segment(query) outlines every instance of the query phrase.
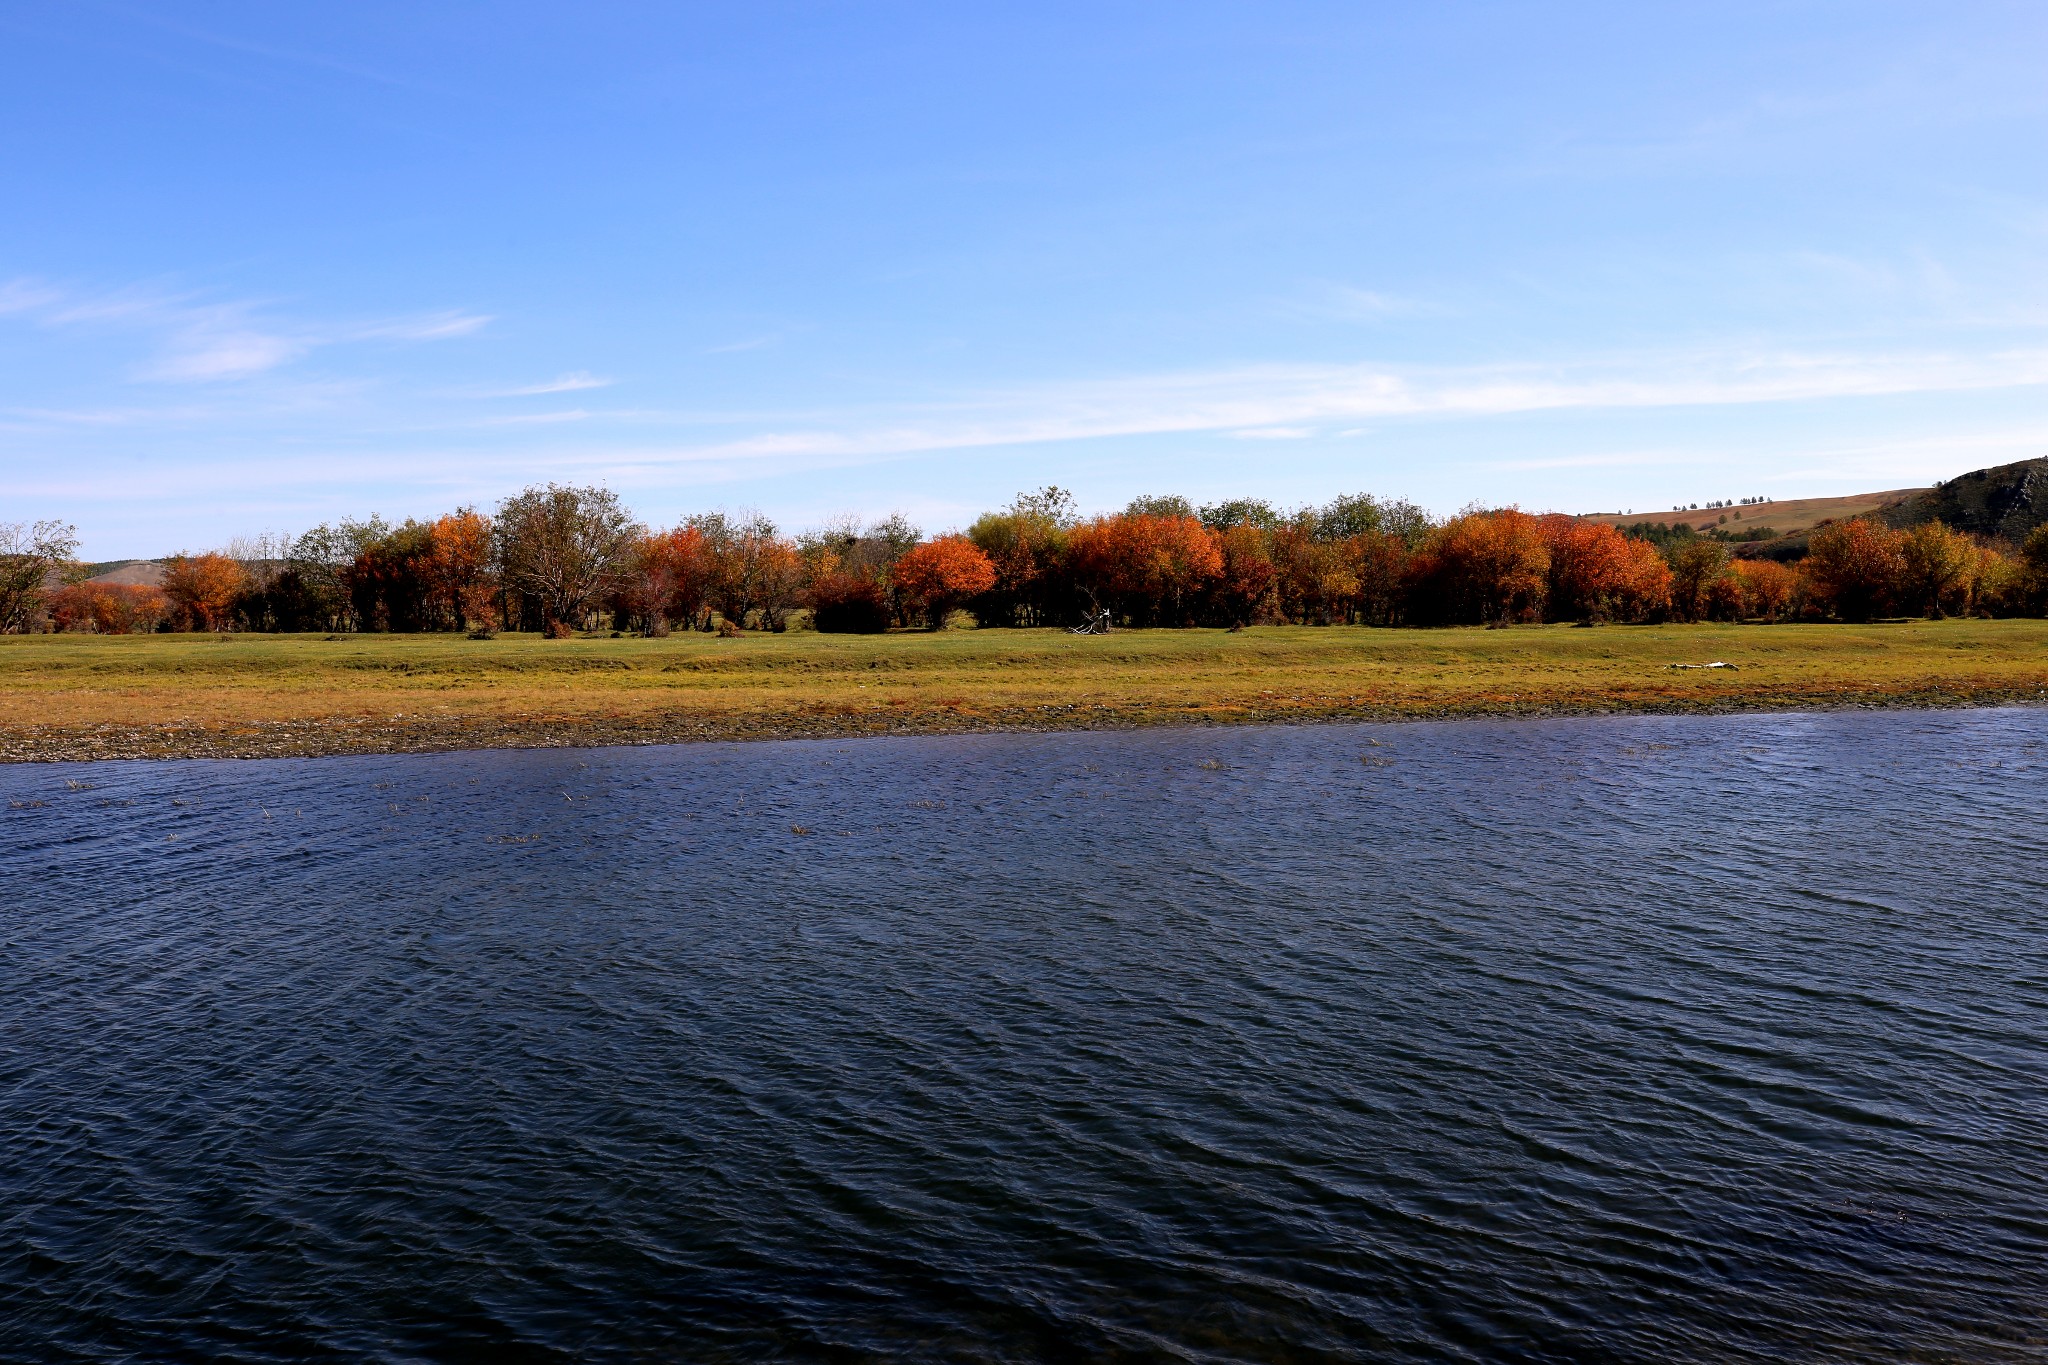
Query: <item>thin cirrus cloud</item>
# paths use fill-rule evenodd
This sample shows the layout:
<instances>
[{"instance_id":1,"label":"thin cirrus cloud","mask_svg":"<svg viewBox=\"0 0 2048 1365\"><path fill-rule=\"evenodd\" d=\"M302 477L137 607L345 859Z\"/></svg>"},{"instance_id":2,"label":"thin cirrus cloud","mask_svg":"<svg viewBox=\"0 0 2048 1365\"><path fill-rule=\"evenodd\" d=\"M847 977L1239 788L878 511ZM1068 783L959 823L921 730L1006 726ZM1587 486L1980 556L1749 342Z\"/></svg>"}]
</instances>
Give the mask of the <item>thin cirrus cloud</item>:
<instances>
[{"instance_id":1,"label":"thin cirrus cloud","mask_svg":"<svg viewBox=\"0 0 2048 1365\"><path fill-rule=\"evenodd\" d=\"M504 433L479 448L455 442L398 449L386 413L266 400L267 391L220 390L206 409L189 412L185 440L209 432L252 435L267 452L280 434L348 455L345 460L216 457L182 465L185 490L328 485L345 465L353 482L378 472L387 496L397 489L479 488L570 470L640 488L877 464L941 452L1178 435L1292 441L1351 437L1391 422L1450 421L1549 411L1708 407L1984 391L2048 385L2048 348L1981 353L1728 350L1587 358L1567 363L1426 368L1363 364L1273 365L1154 373L1107 380L1016 386L939 398L797 412L714 413L682 411L593 412L583 408L514 414L479 422L473 412L454 424ZM1 416L50 431L52 414L16 410ZM1924 452L1889 453L1872 467L1928 459ZM1632 463L1655 463L1654 452L1636 452ZM61 461L46 474L63 480Z\"/></svg>"},{"instance_id":2,"label":"thin cirrus cloud","mask_svg":"<svg viewBox=\"0 0 2048 1365\"><path fill-rule=\"evenodd\" d=\"M585 371L575 371L562 374L551 380L534 384L491 391L487 396L496 397L536 396L598 389L612 386L616 381L610 378L594 375Z\"/></svg>"},{"instance_id":3,"label":"thin cirrus cloud","mask_svg":"<svg viewBox=\"0 0 2048 1365\"><path fill-rule=\"evenodd\" d=\"M138 376L144 379L170 383L232 380L260 374L303 356L316 344L308 339L248 329L218 329L198 328L172 339L159 356L139 369Z\"/></svg>"},{"instance_id":4,"label":"thin cirrus cloud","mask_svg":"<svg viewBox=\"0 0 2048 1365\"><path fill-rule=\"evenodd\" d=\"M779 334L766 334L736 341L702 348L699 353L705 355L735 353L760 349L776 344L780 339Z\"/></svg>"},{"instance_id":5,"label":"thin cirrus cloud","mask_svg":"<svg viewBox=\"0 0 2048 1365\"><path fill-rule=\"evenodd\" d=\"M580 408L551 412L509 415L486 419L482 424L488 426L512 426L556 424L586 420L592 415L589 411Z\"/></svg>"},{"instance_id":6,"label":"thin cirrus cloud","mask_svg":"<svg viewBox=\"0 0 2048 1365\"><path fill-rule=\"evenodd\" d=\"M209 383L249 378L279 368L324 347L367 341L430 342L472 335L491 322L488 316L453 309L350 324L307 324L270 320L260 305L250 301L206 302L194 295L139 288L93 292L67 289L34 280L13 280L0 285L0 316L14 316L53 330L130 332L152 339L154 354L130 370L133 379L166 383Z\"/></svg>"},{"instance_id":7,"label":"thin cirrus cloud","mask_svg":"<svg viewBox=\"0 0 2048 1365\"><path fill-rule=\"evenodd\" d=\"M2016 350L1985 355L1804 353L1675 354L1646 365L1593 362L1563 366L1500 366L1407 370L1361 365L1265 366L1223 371L1198 371L1008 391L965 401L805 422L673 450L671 460L888 457L944 450L1177 434L1220 433L1250 439L1309 439L1325 424L1375 420L1483 417L1546 411L1741 405L1999 389L2048 384L2048 350Z\"/></svg>"},{"instance_id":8,"label":"thin cirrus cloud","mask_svg":"<svg viewBox=\"0 0 2048 1365\"><path fill-rule=\"evenodd\" d=\"M430 341L462 337L478 332L493 320L490 316L454 310L444 310L422 315L398 318L340 331L333 335L333 340L378 340Z\"/></svg>"},{"instance_id":9,"label":"thin cirrus cloud","mask_svg":"<svg viewBox=\"0 0 2048 1365\"><path fill-rule=\"evenodd\" d=\"M640 483L659 482L664 470L719 468L763 474L805 468L856 466L940 452L1153 436L1211 434L1241 439L1308 440L1326 431L1343 438L1371 429L1343 424L1390 420L1453 420L1545 411L1701 407L1970 391L2048 384L2048 350L1979 356L1806 353L1674 355L1632 364L1597 361L1555 366L1500 366L1405 370L1363 365L1266 366L1224 371L1206 370L1004 390L951 401L733 419L649 412L605 415L638 431L621 439L480 453L454 451L393 467L424 477L429 463L445 473L486 464L501 471L524 461L609 469ZM579 408L490 419L483 426L535 432L580 423L597 415Z\"/></svg>"},{"instance_id":10,"label":"thin cirrus cloud","mask_svg":"<svg viewBox=\"0 0 2048 1365\"><path fill-rule=\"evenodd\" d=\"M1278 310L1284 315L1321 321L1362 323L1447 316L1453 311L1442 303L1339 283L1327 283L1317 287L1310 293L1287 300Z\"/></svg>"}]
</instances>

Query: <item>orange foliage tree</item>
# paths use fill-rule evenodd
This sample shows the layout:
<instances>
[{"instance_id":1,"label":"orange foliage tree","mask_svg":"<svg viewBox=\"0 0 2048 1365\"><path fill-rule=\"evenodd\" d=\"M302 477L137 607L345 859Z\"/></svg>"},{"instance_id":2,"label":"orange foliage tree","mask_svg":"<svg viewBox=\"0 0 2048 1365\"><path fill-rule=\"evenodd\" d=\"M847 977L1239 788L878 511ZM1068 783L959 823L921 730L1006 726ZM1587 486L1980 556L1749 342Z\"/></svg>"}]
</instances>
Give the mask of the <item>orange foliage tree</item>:
<instances>
[{"instance_id":1,"label":"orange foliage tree","mask_svg":"<svg viewBox=\"0 0 2048 1365\"><path fill-rule=\"evenodd\" d=\"M1494 511L1465 513L1429 531L1410 562L1411 610L1423 620L1455 624L1490 623L1533 619L1541 615L1547 591L1550 556L1538 518L1514 508Z\"/></svg>"},{"instance_id":2,"label":"orange foliage tree","mask_svg":"<svg viewBox=\"0 0 2048 1365\"><path fill-rule=\"evenodd\" d=\"M88 630L102 634L147 633L154 630L169 612L169 601L160 589L143 585L104 584L85 582L67 586L52 594L48 604L55 630Z\"/></svg>"},{"instance_id":3,"label":"orange foliage tree","mask_svg":"<svg viewBox=\"0 0 2048 1365\"><path fill-rule=\"evenodd\" d=\"M948 614L970 599L995 587L997 572L987 555L963 534L938 537L913 547L897 560L891 572L894 585L924 616L932 630L942 629Z\"/></svg>"},{"instance_id":4,"label":"orange foliage tree","mask_svg":"<svg viewBox=\"0 0 2048 1365\"><path fill-rule=\"evenodd\" d=\"M1068 538L1068 561L1076 586L1133 623L1186 624L1193 606L1223 570L1223 557L1215 536L1194 516L1128 513L1096 519L1073 529Z\"/></svg>"},{"instance_id":5,"label":"orange foliage tree","mask_svg":"<svg viewBox=\"0 0 2048 1365\"><path fill-rule=\"evenodd\" d=\"M1361 585L1343 543L1319 538L1313 521L1306 516L1276 528L1272 540L1281 606L1287 618L1307 624L1324 625L1347 619Z\"/></svg>"},{"instance_id":6,"label":"orange foliage tree","mask_svg":"<svg viewBox=\"0 0 2048 1365\"><path fill-rule=\"evenodd\" d=\"M492 602L497 588L493 526L490 518L467 507L439 518L431 525L428 560L431 597L457 630L468 626L489 627L496 624L497 613Z\"/></svg>"},{"instance_id":7,"label":"orange foliage tree","mask_svg":"<svg viewBox=\"0 0 2048 1365\"><path fill-rule=\"evenodd\" d=\"M1239 522L1215 534L1221 565L1213 586L1213 598L1221 615L1233 625L1250 625L1271 597L1276 574L1265 531L1247 522Z\"/></svg>"},{"instance_id":8,"label":"orange foliage tree","mask_svg":"<svg viewBox=\"0 0 2048 1365\"><path fill-rule=\"evenodd\" d=\"M613 608L637 620L643 633L664 636L672 625L688 628L699 623L710 596L717 567L709 538L699 526L687 525L638 537L631 553L629 572Z\"/></svg>"},{"instance_id":9,"label":"orange foliage tree","mask_svg":"<svg viewBox=\"0 0 2048 1365\"><path fill-rule=\"evenodd\" d=\"M1655 619L1668 610L1671 592L1672 574L1669 564L1650 541L1631 538L1627 540L1627 560L1620 583L1615 592L1615 614L1618 619L1633 622L1642 622Z\"/></svg>"},{"instance_id":10,"label":"orange foliage tree","mask_svg":"<svg viewBox=\"0 0 2048 1365\"><path fill-rule=\"evenodd\" d=\"M821 573L814 571L808 594L813 628L823 633L882 633L888 631L894 615L888 593L882 583L866 575L834 568Z\"/></svg>"},{"instance_id":11,"label":"orange foliage tree","mask_svg":"<svg viewBox=\"0 0 2048 1365\"><path fill-rule=\"evenodd\" d=\"M1644 550L1655 551L1647 542L1629 540L1612 526L1554 514L1540 518L1544 542L1548 550L1547 613L1555 621L1640 620L1658 593L1646 591Z\"/></svg>"},{"instance_id":12,"label":"orange foliage tree","mask_svg":"<svg viewBox=\"0 0 2048 1365\"><path fill-rule=\"evenodd\" d=\"M167 561L162 589L171 605L175 620L187 630L224 630L232 624L236 604L252 583L241 564L223 553L211 552L195 556L180 554Z\"/></svg>"},{"instance_id":13,"label":"orange foliage tree","mask_svg":"<svg viewBox=\"0 0 2048 1365\"><path fill-rule=\"evenodd\" d=\"M1743 579L1729 566L1724 566L1723 570L1707 584L1703 593L1704 615L1707 619L1733 623L1742 619L1747 609L1747 599Z\"/></svg>"},{"instance_id":14,"label":"orange foliage tree","mask_svg":"<svg viewBox=\"0 0 2048 1365\"><path fill-rule=\"evenodd\" d=\"M1410 552L1405 537L1394 532L1366 532L1350 537L1341 543L1347 566L1356 585L1352 604L1358 620L1366 624L1388 626L1398 624L1402 618Z\"/></svg>"},{"instance_id":15,"label":"orange foliage tree","mask_svg":"<svg viewBox=\"0 0 2048 1365\"><path fill-rule=\"evenodd\" d=\"M1901 534L1865 517L1820 528L1810 536L1808 556L1801 564L1817 600L1831 607L1843 620L1855 622L1868 621L1894 604L1907 568Z\"/></svg>"},{"instance_id":16,"label":"orange foliage tree","mask_svg":"<svg viewBox=\"0 0 2048 1365\"><path fill-rule=\"evenodd\" d=\"M1729 573L1740 585L1742 596L1742 614L1747 617L1774 620L1783 616L1790 606L1794 595L1797 577L1791 569L1780 563L1768 560L1736 560L1730 565Z\"/></svg>"}]
</instances>

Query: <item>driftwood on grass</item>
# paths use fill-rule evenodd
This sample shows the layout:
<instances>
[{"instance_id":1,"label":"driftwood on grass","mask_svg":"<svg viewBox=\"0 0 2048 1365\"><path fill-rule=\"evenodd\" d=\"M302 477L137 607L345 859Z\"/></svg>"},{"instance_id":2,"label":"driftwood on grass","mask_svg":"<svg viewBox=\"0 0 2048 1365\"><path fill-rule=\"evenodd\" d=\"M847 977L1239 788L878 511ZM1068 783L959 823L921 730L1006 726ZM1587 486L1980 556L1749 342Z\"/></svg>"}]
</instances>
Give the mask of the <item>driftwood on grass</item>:
<instances>
[{"instance_id":1,"label":"driftwood on grass","mask_svg":"<svg viewBox=\"0 0 2048 1365\"><path fill-rule=\"evenodd\" d=\"M1111 613L1106 609L1092 616L1080 626L1069 628L1069 633L1080 635L1105 635L1111 632Z\"/></svg>"}]
</instances>

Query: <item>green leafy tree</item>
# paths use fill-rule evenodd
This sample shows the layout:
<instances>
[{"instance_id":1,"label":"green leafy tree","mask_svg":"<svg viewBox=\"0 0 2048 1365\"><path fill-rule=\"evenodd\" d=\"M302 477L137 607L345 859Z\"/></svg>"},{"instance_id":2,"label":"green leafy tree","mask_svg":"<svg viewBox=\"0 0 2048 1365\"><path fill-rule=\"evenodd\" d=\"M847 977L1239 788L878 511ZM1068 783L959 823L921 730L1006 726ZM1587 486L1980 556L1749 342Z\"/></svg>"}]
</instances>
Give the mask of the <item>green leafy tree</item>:
<instances>
[{"instance_id":1,"label":"green leafy tree","mask_svg":"<svg viewBox=\"0 0 2048 1365\"><path fill-rule=\"evenodd\" d=\"M76 555L78 540L75 527L52 519L28 523L0 523L0 633L26 632L41 619L51 582Z\"/></svg>"},{"instance_id":2,"label":"green leafy tree","mask_svg":"<svg viewBox=\"0 0 2048 1365\"><path fill-rule=\"evenodd\" d=\"M504 582L537 603L548 633L561 633L578 625L595 604L621 586L629 573L634 547L641 532L611 489L551 485L525 490L501 503L493 523Z\"/></svg>"}]
</instances>

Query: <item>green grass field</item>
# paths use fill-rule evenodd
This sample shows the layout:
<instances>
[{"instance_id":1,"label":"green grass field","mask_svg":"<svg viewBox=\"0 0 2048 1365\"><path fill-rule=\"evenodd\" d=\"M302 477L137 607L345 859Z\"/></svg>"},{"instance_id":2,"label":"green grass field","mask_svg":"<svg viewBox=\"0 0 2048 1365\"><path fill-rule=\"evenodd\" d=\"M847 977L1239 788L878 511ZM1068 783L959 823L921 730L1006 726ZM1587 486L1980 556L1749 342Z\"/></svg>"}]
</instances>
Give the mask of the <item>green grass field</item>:
<instances>
[{"instance_id":1,"label":"green grass field","mask_svg":"<svg viewBox=\"0 0 2048 1365\"><path fill-rule=\"evenodd\" d=\"M17 759L315 753L749 737L1134 726L1180 723L2026 701L2048 694L2048 621L1949 621L1838 625L1383 630L1366 628L1138 631L1082 638L1055 631L971 630L861 637L796 633L724 639L704 635L559 641L510 635L483 642L452 636L33 636L0 638L0 757ZM1717 661L1737 665L1724 671L1671 668Z\"/></svg>"}]
</instances>

